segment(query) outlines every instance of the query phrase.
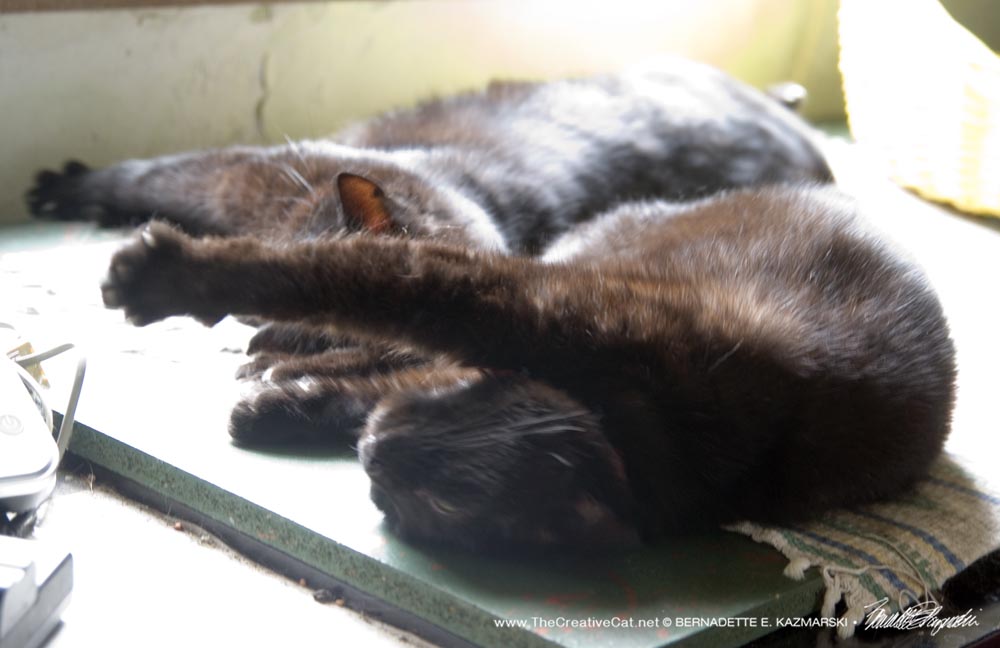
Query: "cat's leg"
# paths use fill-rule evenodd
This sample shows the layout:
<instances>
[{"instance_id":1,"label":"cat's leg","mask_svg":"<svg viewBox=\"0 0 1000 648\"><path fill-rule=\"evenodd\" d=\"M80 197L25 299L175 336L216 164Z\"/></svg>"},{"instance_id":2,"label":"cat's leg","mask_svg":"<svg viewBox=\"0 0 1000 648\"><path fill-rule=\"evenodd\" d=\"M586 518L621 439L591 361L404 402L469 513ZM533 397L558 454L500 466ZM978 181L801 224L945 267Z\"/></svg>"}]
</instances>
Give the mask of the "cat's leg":
<instances>
[{"instance_id":1,"label":"cat's leg","mask_svg":"<svg viewBox=\"0 0 1000 648\"><path fill-rule=\"evenodd\" d=\"M153 218L170 222L193 235L226 235L273 231L278 223L321 218L324 207L329 207L326 193L333 191L329 181L336 173L331 161L321 156L307 154L292 146L282 147L236 147L125 161L102 169L91 169L79 162L68 162L61 171L46 170L39 172L26 196L29 209L34 216L62 220L90 220L107 227L135 225Z\"/></svg>"},{"instance_id":2,"label":"cat's leg","mask_svg":"<svg viewBox=\"0 0 1000 648\"><path fill-rule=\"evenodd\" d=\"M397 346L364 343L353 347L332 349L324 352L305 354L292 354L276 352L260 352L238 370L237 377L243 379L260 376L270 380L284 380L307 376L325 376L329 377L352 376L359 377L427 364L431 362L428 357Z\"/></svg>"},{"instance_id":3,"label":"cat's leg","mask_svg":"<svg viewBox=\"0 0 1000 648\"><path fill-rule=\"evenodd\" d=\"M368 340L360 340L343 335L328 327L311 326L300 322L270 322L260 327L248 344L246 352L254 358L239 370L237 377L246 378L260 374L273 367L289 377L312 373L313 369L323 375L342 375L350 373L362 374L412 366L425 359L412 350L396 345Z\"/></svg>"},{"instance_id":4,"label":"cat's leg","mask_svg":"<svg viewBox=\"0 0 1000 648\"><path fill-rule=\"evenodd\" d=\"M352 347L357 345L357 341L342 335L326 327L310 326L301 322L268 322L259 327L247 345L247 353L252 355L258 353L307 354L319 353L338 348Z\"/></svg>"},{"instance_id":5,"label":"cat's leg","mask_svg":"<svg viewBox=\"0 0 1000 648\"><path fill-rule=\"evenodd\" d=\"M366 417L379 400L388 393L407 389L430 390L444 388L460 382L478 380L479 371L444 363L429 363L424 366L364 375L343 375L325 374L318 358L310 369L316 373L272 376L268 379L255 379L247 383L244 395L234 408L230 419L229 432L236 441L245 444L279 443L290 440L323 440L357 437Z\"/></svg>"},{"instance_id":6,"label":"cat's leg","mask_svg":"<svg viewBox=\"0 0 1000 648\"><path fill-rule=\"evenodd\" d=\"M210 324L231 313L260 315L269 319L331 324L348 334L395 341L434 353L446 353L471 366L517 370L525 366L545 373L547 367L576 367L581 362L604 362L615 368L644 351L639 342L615 331L628 330L627 319L639 316L640 299L629 309L612 308L616 294L639 282L633 277L618 282L606 272L600 278L580 276L592 271L417 241L364 236L280 246L250 238L194 240L163 225L153 224L141 237L115 255L103 291L107 306L123 308L130 320L140 325L172 315L190 315Z\"/></svg>"},{"instance_id":7,"label":"cat's leg","mask_svg":"<svg viewBox=\"0 0 1000 648\"><path fill-rule=\"evenodd\" d=\"M275 323L267 325L250 343L253 359L238 369L237 378L251 380L249 392L233 411L230 428L233 437L248 442L278 441L292 437L327 437L353 434L379 398L386 393L400 389L448 384L465 375L455 364L442 358L433 359L397 345L367 341L357 342L330 330L293 323Z\"/></svg>"},{"instance_id":8,"label":"cat's leg","mask_svg":"<svg viewBox=\"0 0 1000 648\"><path fill-rule=\"evenodd\" d=\"M258 326L257 331L248 343L246 353L253 358L237 370L237 378L243 379L261 376L268 369L278 364L292 359L299 355L321 354L336 349L342 349L356 346L356 342L338 334L326 327L309 326L299 322L266 322Z\"/></svg>"},{"instance_id":9,"label":"cat's leg","mask_svg":"<svg viewBox=\"0 0 1000 648\"><path fill-rule=\"evenodd\" d=\"M92 220L103 226L113 227L138 224L155 216L172 222L192 233L226 233L224 208L217 204L214 196L222 173L253 158L255 154L252 148L234 148L145 159L128 160L105 168L93 169L77 161L67 162L61 171L43 170L36 175L34 185L25 196L30 212L37 217L61 220Z\"/></svg>"},{"instance_id":10,"label":"cat's leg","mask_svg":"<svg viewBox=\"0 0 1000 648\"><path fill-rule=\"evenodd\" d=\"M396 532L410 538L478 549L487 548L626 545L639 542L633 500L622 461L605 436L597 415L565 393L546 384L516 375L486 376L476 381L461 381L445 389L398 392L381 401L369 418L358 444L359 457L372 482L372 497Z\"/></svg>"}]
</instances>

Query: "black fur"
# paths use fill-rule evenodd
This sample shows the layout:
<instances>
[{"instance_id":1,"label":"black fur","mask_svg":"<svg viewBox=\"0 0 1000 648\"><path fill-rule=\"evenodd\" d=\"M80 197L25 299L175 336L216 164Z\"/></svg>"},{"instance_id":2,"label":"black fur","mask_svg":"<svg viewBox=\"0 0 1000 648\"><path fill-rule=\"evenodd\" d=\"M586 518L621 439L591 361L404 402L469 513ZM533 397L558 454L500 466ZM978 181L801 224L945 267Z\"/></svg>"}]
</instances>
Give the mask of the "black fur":
<instances>
[{"instance_id":1,"label":"black fur","mask_svg":"<svg viewBox=\"0 0 1000 648\"><path fill-rule=\"evenodd\" d=\"M210 325L229 313L274 321L252 341L255 359L240 374L256 388L233 412L231 432L239 442L358 434L359 456L373 483L372 498L399 532L415 538L471 547L624 544L737 519L784 522L894 494L924 473L947 433L954 392L954 353L940 306L919 271L866 230L854 204L833 189L815 186L831 178L805 127L780 105L702 65L675 62L667 67L614 77L543 84L509 83L377 118L340 133L337 144L312 142L267 149L237 148L120 165L63 178L42 173L30 200L59 216L86 208L107 222L140 220L154 213L202 240L157 223L114 257L104 289L105 302L141 325L174 314L189 314Z\"/></svg>"}]
</instances>

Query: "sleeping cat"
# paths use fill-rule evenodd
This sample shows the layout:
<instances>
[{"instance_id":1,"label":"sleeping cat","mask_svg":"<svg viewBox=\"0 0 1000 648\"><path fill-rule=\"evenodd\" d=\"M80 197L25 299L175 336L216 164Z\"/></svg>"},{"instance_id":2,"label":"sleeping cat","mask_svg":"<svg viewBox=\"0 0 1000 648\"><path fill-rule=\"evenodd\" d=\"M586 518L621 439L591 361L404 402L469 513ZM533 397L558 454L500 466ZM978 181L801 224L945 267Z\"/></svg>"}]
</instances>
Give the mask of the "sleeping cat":
<instances>
[{"instance_id":1,"label":"sleeping cat","mask_svg":"<svg viewBox=\"0 0 1000 648\"><path fill-rule=\"evenodd\" d=\"M372 496L396 530L410 537L470 546L624 543L728 520L793 521L827 508L862 503L897 492L922 474L939 450L948 429L955 369L953 351L939 304L920 272L866 230L851 202L832 188L775 187L731 192L691 203L646 202L622 205L558 239L541 258L517 257L434 241L363 236L281 245L253 237L196 240L156 223L113 259L103 298L140 324L180 313L210 324L231 313L331 325L350 335L400 341L477 370L434 387L388 394L375 408L358 442L359 457L372 480ZM315 377L295 383L301 402L320 409L328 400L329 384Z\"/></svg>"},{"instance_id":2,"label":"sleeping cat","mask_svg":"<svg viewBox=\"0 0 1000 648\"><path fill-rule=\"evenodd\" d=\"M154 216L195 235L255 234L273 240L306 239L358 231L432 239L517 254L537 255L560 234L622 201L645 198L692 199L729 187L831 180L830 170L812 143L808 128L781 104L707 66L679 59L667 59L615 76L542 83L501 82L475 92L387 114L346 129L332 140L301 142L270 148L239 147L126 162L95 171L73 161L62 172L42 171L27 198L33 214L64 219L87 217L109 226L137 223ZM305 433L328 435L333 427L349 433L358 427L385 392L457 379L467 372L444 357L430 357L386 340L351 340L337 332L292 322L263 326L248 348L255 359L243 368L239 377L258 382L259 390L234 410L231 431L242 441ZM335 382L323 407L303 404L293 380L318 375Z\"/></svg>"},{"instance_id":3,"label":"sleeping cat","mask_svg":"<svg viewBox=\"0 0 1000 648\"><path fill-rule=\"evenodd\" d=\"M486 89L383 115L344 130L331 140L307 141L269 148L239 147L124 162L95 172L73 161L61 173L42 171L27 198L32 214L63 219L91 218L107 225L138 223L154 215L196 235L258 234L272 238L308 238L346 230L436 239L519 254L536 254L567 229L623 201L645 198L692 199L726 188L784 182L831 181L831 174L803 122L778 102L706 66L672 59L616 76L542 83L497 82Z\"/></svg>"},{"instance_id":4,"label":"sleeping cat","mask_svg":"<svg viewBox=\"0 0 1000 648\"><path fill-rule=\"evenodd\" d=\"M372 497L394 529L409 537L471 547L623 544L739 518L781 522L893 494L921 475L944 442L953 398L954 354L940 307L919 271L866 231L849 200L818 183L831 177L802 124L772 101L712 70L678 61L665 68L609 78L540 84L507 84L378 118L342 133L338 143L309 142L268 149L238 148L119 165L95 172L73 163L61 174L44 172L30 197L34 210L68 218L84 212L108 224L135 222L155 214L201 239L156 222L114 257L103 291L105 302L139 325L181 313L211 324L231 313L270 320L250 345L257 358L243 370L258 390L233 411L231 433L245 443L305 432L315 435L357 434L359 458L372 480Z\"/></svg>"}]
</instances>

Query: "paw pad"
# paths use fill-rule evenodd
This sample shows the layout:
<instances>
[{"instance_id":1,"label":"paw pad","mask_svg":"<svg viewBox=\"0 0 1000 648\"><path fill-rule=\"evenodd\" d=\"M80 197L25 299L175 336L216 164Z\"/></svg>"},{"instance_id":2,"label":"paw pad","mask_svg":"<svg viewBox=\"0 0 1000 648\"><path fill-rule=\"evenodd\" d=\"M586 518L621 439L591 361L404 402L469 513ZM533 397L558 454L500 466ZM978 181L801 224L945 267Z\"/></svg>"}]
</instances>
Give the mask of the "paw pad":
<instances>
[{"instance_id":1,"label":"paw pad","mask_svg":"<svg viewBox=\"0 0 1000 648\"><path fill-rule=\"evenodd\" d=\"M43 170L36 174L34 185L25 196L30 213L36 217L51 218L62 220L77 220L93 218L93 208L98 206L86 202L81 189L81 182L90 171L87 166L77 161L68 161L60 172L49 170Z\"/></svg>"}]
</instances>

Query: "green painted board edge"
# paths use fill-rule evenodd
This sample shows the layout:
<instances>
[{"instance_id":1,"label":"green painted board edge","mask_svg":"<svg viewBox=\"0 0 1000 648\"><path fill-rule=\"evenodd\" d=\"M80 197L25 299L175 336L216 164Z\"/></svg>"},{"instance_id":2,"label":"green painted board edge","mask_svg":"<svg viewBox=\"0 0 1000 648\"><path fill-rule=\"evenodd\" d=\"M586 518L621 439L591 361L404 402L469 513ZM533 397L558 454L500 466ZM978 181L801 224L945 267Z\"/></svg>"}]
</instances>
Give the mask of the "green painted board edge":
<instances>
[{"instance_id":1,"label":"green painted board edge","mask_svg":"<svg viewBox=\"0 0 1000 648\"><path fill-rule=\"evenodd\" d=\"M69 450L71 454L178 502L204 516L250 537L334 578L478 644L531 648L550 648L556 644L526 630L515 628L494 628L491 614L445 592L428 587L413 577L378 562L292 521L85 425L76 423Z\"/></svg>"},{"instance_id":2,"label":"green painted board edge","mask_svg":"<svg viewBox=\"0 0 1000 648\"><path fill-rule=\"evenodd\" d=\"M549 648L558 644L526 629L494 627L495 615L356 551L140 450L78 422L69 449L71 454L192 510L217 524L236 531L317 571L403 611L412 614L449 633L481 646L509 646L513 648ZM746 617L801 617L813 613L823 588L822 579L809 578L774 602L746 612ZM708 628L673 641L665 641L664 645L692 648L738 645L766 635L772 628Z\"/></svg>"}]
</instances>

